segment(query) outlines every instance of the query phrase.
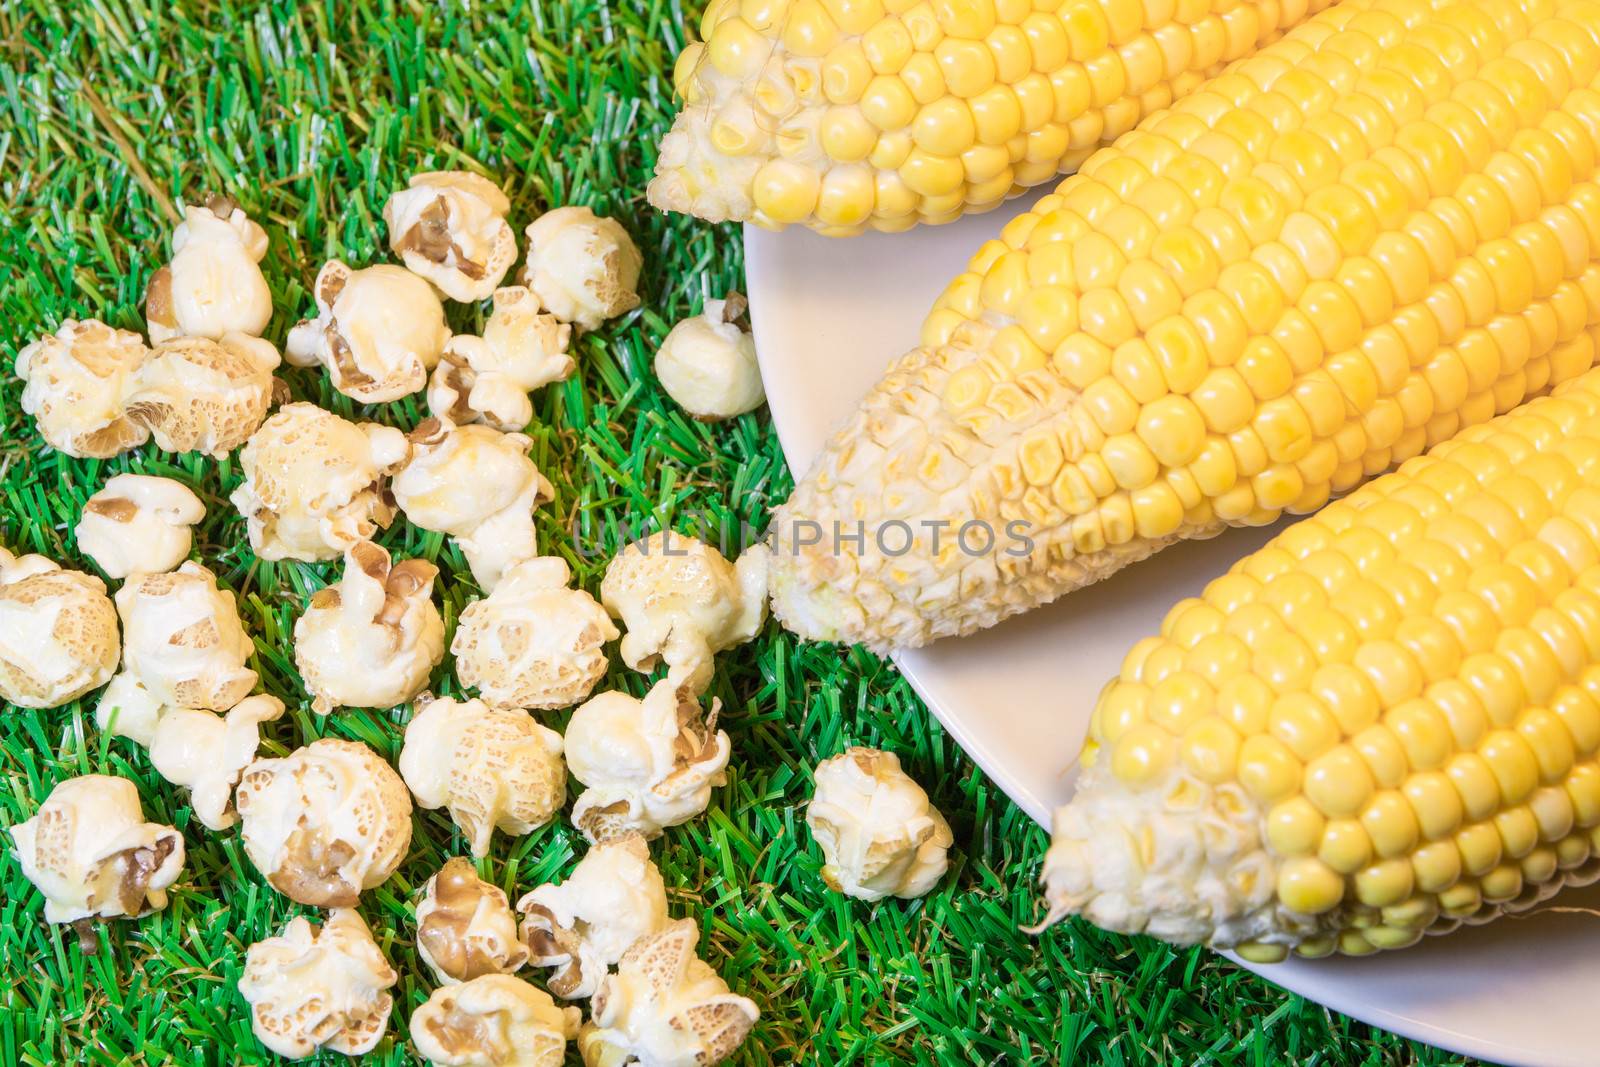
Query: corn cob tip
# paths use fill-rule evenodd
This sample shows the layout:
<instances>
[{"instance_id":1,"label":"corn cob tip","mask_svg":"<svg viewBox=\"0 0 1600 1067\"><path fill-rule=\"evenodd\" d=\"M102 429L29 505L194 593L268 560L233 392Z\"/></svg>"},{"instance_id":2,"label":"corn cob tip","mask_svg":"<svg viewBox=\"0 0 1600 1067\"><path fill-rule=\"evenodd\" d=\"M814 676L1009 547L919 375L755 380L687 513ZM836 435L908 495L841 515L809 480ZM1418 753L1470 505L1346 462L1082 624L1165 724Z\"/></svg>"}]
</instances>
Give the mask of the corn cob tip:
<instances>
[{"instance_id":1,"label":"corn cob tip","mask_svg":"<svg viewBox=\"0 0 1600 1067\"><path fill-rule=\"evenodd\" d=\"M1076 797L1055 813L1052 844L1045 858L1041 881L1049 911L1039 930L1075 914L1110 932L1151 935L1179 944L1205 944L1224 949L1293 944L1317 933L1318 917L1296 916L1275 901L1278 862L1261 837L1262 811L1238 784L1209 785L1175 768L1143 788L1128 786L1101 761L1084 769Z\"/></svg>"},{"instance_id":2,"label":"corn cob tip","mask_svg":"<svg viewBox=\"0 0 1600 1067\"><path fill-rule=\"evenodd\" d=\"M698 110L686 109L677 116L671 130L662 140L654 177L647 186L647 197L651 205L662 211L690 214L712 223L750 221L753 207L750 191L763 161L754 157L737 158L724 155L711 144L709 120Z\"/></svg>"}]
</instances>

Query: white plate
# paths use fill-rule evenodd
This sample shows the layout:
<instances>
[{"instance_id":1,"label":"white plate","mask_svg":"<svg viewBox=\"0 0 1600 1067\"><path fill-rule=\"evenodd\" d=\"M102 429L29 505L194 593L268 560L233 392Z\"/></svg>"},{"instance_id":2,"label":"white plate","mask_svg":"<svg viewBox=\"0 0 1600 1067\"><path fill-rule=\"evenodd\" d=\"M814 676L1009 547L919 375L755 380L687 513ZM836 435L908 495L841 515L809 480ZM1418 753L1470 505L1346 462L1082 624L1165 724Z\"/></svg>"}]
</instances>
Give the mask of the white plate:
<instances>
[{"instance_id":1,"label":"white plate","mask_svg":"<svg viewBox=\"0 0 1600 1067\"><path fill-rule=\"evenodd\" d=\"M947 730L1012 799L1040 823L1072 790L1067 770L1078 752L1096 695L1134 641L1156 631L1167 609L1263 542L1271 531L1239 530L1210 541L1174 547L1099 585L982 634L897 655L896 663ZM753 324L770 407L790 467L798 476L891 360L915 344L921 320L938 293L978 246L1032 200L1024 199L996 212L937 228L843 240L746 228L745 243ZM1597 1063L1594 997L1600 986L1600 921L1587 915L1547 912L1427 940L1411 950L1368 958L1297 961L1254 969L1289 990L1375 1025L1464 1054L1531 1067L1590 1067ZM1558 897L1560 905L1600 908L1600 886Z\"/></svg>"}]
</instances>

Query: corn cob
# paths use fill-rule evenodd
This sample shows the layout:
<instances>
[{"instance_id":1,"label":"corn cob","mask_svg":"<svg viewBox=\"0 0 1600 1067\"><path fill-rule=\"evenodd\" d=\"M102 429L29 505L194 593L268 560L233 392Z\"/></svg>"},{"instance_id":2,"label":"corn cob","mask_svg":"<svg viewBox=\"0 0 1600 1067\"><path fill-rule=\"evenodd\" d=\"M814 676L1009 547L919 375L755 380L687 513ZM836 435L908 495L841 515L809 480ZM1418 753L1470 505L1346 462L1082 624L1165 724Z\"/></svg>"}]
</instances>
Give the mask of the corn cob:
<instances>
[{"instance_id":1,"label":"corn cob","mask_svg":"<svg viewBox=\"0 0 1600 1067\"><path fill-rule=\"evenodd\" d=\"M1346 0L1126 135L980 249L925 321L922 346L901 359L832 441L775 519L774 612L801 635L895 648L972 631L1086 585L1173 542L1307 511L1437 443L1589 368L1600 314L1600 92L1600 7L1591 2ZM996 550L978 554L951 535L969 522L995 537ZM889 522L908 522L915 537L902 553L904 537L873 539Z\"/></svg>"},{"instance_id":2,"label":"corn cob","mask_svg":"<svg viewBox=\"0 0 1600 1067\"><path fill-rule=\"evenodd\" d=\"M993 208L1008 196L1071 171L1095 149L1199 85L1224 65L1255 50L1331 0L712 0L701 21L702 43L691 43L678 58L673 78L684 108L664 141L649 198L654 205L715 221L748 220L771 229L800 223L834 236L870 229L893 231Z\"/></svg>"},{"instance_id":3,"label":"corn cob","mask_svg":"<svg viewBox=\"0 0 1600 1067\"><path fill-rule=\"evenodd\" d=\"M1600 877L1600 373L1595 371L1416 458L1286 531L1168 613L1159 634L1136 645L1094 709L1077 795L1057 813L1044 879L1052 920L1076 912L1109 929L1233 949L1257 961L1405 947L1421 937L1529 908L1562 888Z\"/></svg>"}]
</instances>

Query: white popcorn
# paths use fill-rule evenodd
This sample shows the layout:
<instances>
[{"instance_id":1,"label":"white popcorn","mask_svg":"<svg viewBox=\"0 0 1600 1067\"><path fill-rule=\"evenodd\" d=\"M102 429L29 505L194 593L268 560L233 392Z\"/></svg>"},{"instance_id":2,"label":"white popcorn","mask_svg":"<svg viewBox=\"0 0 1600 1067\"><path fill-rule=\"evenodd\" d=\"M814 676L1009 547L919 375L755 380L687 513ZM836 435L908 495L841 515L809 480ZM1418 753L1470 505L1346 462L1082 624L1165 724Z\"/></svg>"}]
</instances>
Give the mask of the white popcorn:
<instances>
[{"instance_id":1,"label":"white popcorn","mask_svg":"<svg viewBox=\"0 0 1600 1067\"><path fill-rule=\"evenodd\" d=\"M471 861L457 856L447 861L425 886L424 896L416 910L418 952L441 985L455 984L489 974L512 973L528 961L528 949L521 943L506 895L502 890L479 879Z\"/></svg>"},{"instance_id":2,"label":"white popcorn","mask_svg":"<svg viewBox=\"0 0 1600 1067\"><path fill-rule=\"evenodd\" d=\"M608 614L586 591L568 588L570 569L559 557L535 557L512 566L488 596L468 604L461 614L451 647L461 685L477 688L484 702L492 706L550 709L570 706L585 700L609 666L603 645L619 635Z\"/></svg>"},{"instance_id":3,"label":"white popcorn","mask_svg":"<svg viewBox=\"0 0 1600 1067\"><path fill-rule=\"evenodd\" d=\"M116 675L102 693L96 707L96 721L101 730L113 736L127 737L147 748L153 740L156 726L166 706L147 689L137 676L128 671Z\"/></svg>"},{"instance_id":4,"label":"white popcorn","mask_svg":"<svg viewBox=\"0 0 1600 1067\"><path fill-rule=\"evenodd\" d=\"M481 336L458 334L451 338L431 378L427 393L428 408L435 415L459 425L480 421L507 432L522 430L532 420L533 410L528 394L547 384L571 377L576 362L567 353L572 328L541 312L538 300L526 287L512 286L494 291L494 308Z\"/></svg>"},{"instance_id":5,"label":"white popcorn","mask_svg":"<svg viewBox=\"0 0 1600 1067\"><path fill-rule=\"evenodd\" d=\"M568 206L546 212L526 228L527 260L520 279L558 319L592 331L605 321L639 306L640 300L636 290L643 261L640 252L625 229L613 219L598 217L589 208Z\"/></svg>"},{"instance_id":6,"label":"white popcorn","mask_svg":"<svg viewBox=\"0 0 1600 1067\"><path fill-rule=\"evenodd\" d=\"M33 817L11 828L21 872L45 895L45 918L51 923L67 923L92 918L137 917L167 906L167 889L175 882L185 862L184 838L173 827L145 822L136 787L126 779L103 775L84 775L58 783Z\"/></svg>"},{"instance_id":7,"label":"white popcorn","mask_svg":"<svg viewBox=\"0 0 1600 1067\"><path fill-rule=\"evenodd\" d=\"M204 503L185 485L169 478L124 473L113 477L86 502L75 531L79 549L113 579L122 579L135 572L155 573L173 570L187 557L192 546L191 528L205 517Z\"/></svg>"},{"instance_id":8,"label":"white popcorn","mask_svg":"<svg viewBox=\"0 0 1600 1067\"><path fill-rule=\"evenodd\" d=\"M240 464L246 478L229 499L246 519L251 548L262 560L294 559L314 562L338 557L357 542L369 539L393 520L394 510L383 492L384 479L402 466L410 452L406 436L399 430L371 423L354 424L309 403L290 403L268 418L240 452Z\"/></svg>"},{"instance_id":9,"label":"white popcorn","mask_svg":"<svg viewBox=\"0 0 1600 1067\"><path fill-rule=\"evenodd\" d=\"M418 1054L436 1067L560 1067L564 1063L567 1041L578 1034L581 1018L576 1008L559 1009L547 993L516 977L495 974L436 990L411 1016L410 1033Z\"/></svg>"},{"instance_id":10,"label":"white popcorn","mask_svg":"<svg viewBox=\"0 0 1600 1067\"><path fill-rule=\"evenodd\" d=\"M635 831L650 839L659 836L664 828L683 823L706 809L713 786L723 785L730 752L729 735L715 728L718 703L702 723L700 706L691 692L666 679L656 684L642 701L624 692L604 692L575 710L565 735L567 763L574 777L587 787L574 806L571 820L593 842Z\"/></svg>"},{"instance_id":11,"label":"white popcorn","mask_svg":"<svg viewBox=\"0 0 1600 1067\"><path fill-rule=\"evenodd\" d=\"M831 889L862 900L875 901L890 895L911 899L926 894L948 869L947 851L953 839L947 822L931 804L925 791L903 771L897 755L864 747L851 747L843 754L824 761L815 768L815 791L805 817L824 855L823 880Z\"/></svg>"},{"instance_id":12,"label":"white popcorn","mask_svg":"<svg viewBox=\"0 0 1600 1067\"><path fill-rule=\"evenodd\" d=\"M748 1035L760 1013L750 999L733 994L722 978L694 954L699 934L693 920L680 919L635 943L624 955L616 972L607 976L592 999L592 1021L579 1035L579 1047L586 1066L597 1067L636 1063L642 1067L708 1067L729 1058Z\"/></svg>"},{"instance_id":13,"label":"white popcorn","mask_svg":"<svg viewBox=\"0 0 1600 1067\"><path fill-rule=\"evenodd\" d=\"M171 452L197 451L219 459L245 442L260 426L271 404L275 388L273 372L281 362L276 347L262 338L229 332L219 340L197 337L178 337L157 346L139 374L139 389L128 409L131 416L148 425L158 447Z\"/></svg>"},{"instance_id":14,"label":"white popcorn","mask_svg":"<svg viewBox=\"0 0 1600 1067\"><path fill-rule=\"evenodd\" d=\"M743 296L731 293L726 301L708 300L701 315L681 320L669 332L655 356L654 367L657 378L671 398L692 415L702 420L720 420L742 415L759 407L766 400L752 334L735 323L747 306Z\"/></svg>"},{"instance_id":15,"label":"white popcorn","mask_svg":"<svg viewBox=\"0 0 1600 1067\"><path fill-rule=\"evenodd\" d=\"M399 980L364 921L353 909L335 908L320 929L302 916L291 919L280 934L250 946L238 988L251 1007L253 1034L270 1050L291 1059L307 1058L323 1048L355 1057L373 1049L385 1033L394 1000L388 991Z\"/></svg>"},{"instance_id":16,"label":"white popcorn","mask_svg":"<svg viewBox=\"0 0 1600 1067\"><path fill-rule=\"evenodd\" d=\"M468 839L474 857L486 856L494 829L515 835L525 834L551 820L565 801L565 770L561 735L537 723L522 709L490 708L478 700L457 701L446 697L421 704L407 728L398 768L420 807L431 810L444 806Z\"/></svg>"},{"instance_id":17,"label":"white popcorn","mask_svg":"<svg viewBox=\"0 0 1600 1067\"><path fill-rule=\"evenodd\" d=\"M48 444L69 456L107 458L144 444L149 436L148 424L130 415L127 409L137 391L140 371L152 353L138 334L113 328L97 320L65 320L56 331L22 348L16 358L15 371L25 384L21 397L22 411L35 417L39 431Z\"/></svg>"},{"instance_id":18,"label":"white popcorn","mask_svg":"<svg viewBox=\"0 0 1600 1067\"><path fill-rule=\"evenodd\" d=\"M392 565L388 551L368 541L359 541L346 550L341 581L318 591L294 627L294 659L318 714L326 714L341 706L387 708L409 701L425 688L430 674L444 655L444 623L430 596L438 569L427 560L413 559Z\"/></svg>"},{"instance_id":19,"label":"white popcorn","mask_svg":"<svg viewBox=\"0 0 1600 1067\"><path fill-rule=\"evenodd\" d=\"M64 568L42 556L31 554L17 557L0 547L0 700L22 707L51 708L70 702L106 682L115 670L120 650L116 611L100 578Z\"/></svg>"},{"instance_id":20,"label":"white popcorn","mask_svg":"<svg viewBox=\"0 0 1600 1067\"><path fill-rule=\"evenodd\" d=\"M241 834L247 854L273 887L299 903L323 907L354 906L361 892L383 883L403 860L411 839L411 802L404 783L386 761L364 744L327 738L298 749L283 759L259 759L247 767L237 790L236 805L242 820Z\"/></svg>"},{"instance_id":21,"label":"white popcorn","mask_svg":"<svg viewBox=\"0 0 1600 1067\"><path fill-rule=\"evenodd\" d=\"M627 627L620 648L623 659L632 669L647 672L664 660L672 677L691 687L696 694L703 692L712 679L715 653L751 639L759 631L766 614L769 550L763 545L752 546L732 565L716 550L694 538L666 531L626 546L609 564L601 586L602 602Z\"/></svg>"},{"instance_id":22,"label":"white popcorn","mask_svg":"<svg viewBox=\"0 0 1600 1067\"><path fill-rule=\"evenodd\" d=\"M260 741L260 725L280 718L285 709L282 701L265 693L247 697L223 715L199 709L173 708L163 710L157 719L148 745L152 765L166 781L191 790L190 802L197 818L209 829L219 831L233 826L238 818L232 807L232 793L246 767L255 760Z\"/></svg>"},{"instance_id":23,"label":"white popcorn","mask_svg":"<svg viewBox=\"0 0 1600 1067\"><path fill-rule=\"evenodd\" d=\"M428 371L436 365L450 335L441 302L429 282L405 269L385 264L356 270L334 259L324 265L313 286L319 317L301 321L290 332L284 354L294 366L326 366L334 389L364 404L396 400L424 388Z\"/></svg>"},{"instance_id":24,"label":"white popcorn","mask_svg":"<svg viewBox=\"0 0 1600 1067\"><path fill-rule=\"evenodd\" d=\"M407 189L392 193L383 210L391 250L401 255L408 269L428 280L450 299L466 302L482 300L493 292L517 258L514 234L505 217L511 206L503 192L486 178L463 170L420 173L411 178Z\"/></svg>"},{"instance_id":25,"label":"white popcorn","mask_svg":"<svg viewBox=\"0 0 1600 1067\"><path fill-rule=\"evenodd\" d=\"M226 196L211 196L204 205L184 205L184 221L176 228L172 239L173 259L153 275L146 290L145 307L150 342L157 344L178 336L217 338L232 332L260 336L272 316L271 294L259 265L269 246L266 233Z\"/></svg>"},{"instance_id":26,"label":"white popcorn","mask_svg":"<svg viewBox=\"0 0 1600 1067\"><path fill-rule=\"evenodd\" d=\"M141 682L154 700L165 706L223 710L232 707L251 691L257 681L257 673L244 665L255 650L238 617L234 594L217 586L214 575L200 564L187 560L174 572L132 575L114 595L124 634L123 668Z\"/></svg>"},{"instance_id":27,"label":"white popcorn","mask_svg":"<svg viewBox=\"0 0 1600 1067\"><path fill-rule=\"evenodd\" d=\"M668 922L666 893L663 878L651 858L643 836L627 834L594 845L562 884L542 884L523 896L516 907L524 917L520 931L530 950L533 966L558 968L546 983L556 995L569 999L593 996L607 972L638 939L662 930Z\"/></svg>"},{"instance_id":28,"label":"white popcorn","mask_svg":"<svg viewBox=\"0 0 1600 1067\"><path fill-rule=\"evenodd\" d=\"M392 480L392 494L407 518L418 527L454 536L482 589L491 592L509 566L538 555L532 511L553 498L553 488L527 455L532 440L521 434L505 434L483 425L454 426L444 419L426 419L411 433L412 457Z\"/></svg>"}]
</instances>

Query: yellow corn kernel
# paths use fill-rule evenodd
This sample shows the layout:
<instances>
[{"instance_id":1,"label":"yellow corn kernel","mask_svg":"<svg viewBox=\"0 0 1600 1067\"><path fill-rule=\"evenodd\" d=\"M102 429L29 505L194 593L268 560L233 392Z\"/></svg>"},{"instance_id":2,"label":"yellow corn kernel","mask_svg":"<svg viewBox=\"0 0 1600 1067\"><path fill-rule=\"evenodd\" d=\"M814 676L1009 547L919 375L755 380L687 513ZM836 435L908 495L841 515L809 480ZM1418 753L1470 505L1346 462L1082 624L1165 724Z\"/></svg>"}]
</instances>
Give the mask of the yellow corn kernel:
<instances>
[{"instance_id":1,"label":"yellow corn kernel","mask_svg":"<svg viewBox=\"0 0 1600 1067\"><path fill-rule=\"evenodd\" d=\"M1344 895L1344 880L1339 874L1317 859L1309 857L1298 857L1285 863L1279 868L1277 890L1279 900L1291 910L1304 914L1319 914L1330 910L1339 904Z\"/></svg>"}]
</instances>

